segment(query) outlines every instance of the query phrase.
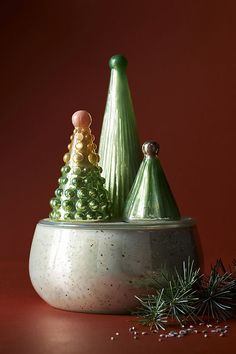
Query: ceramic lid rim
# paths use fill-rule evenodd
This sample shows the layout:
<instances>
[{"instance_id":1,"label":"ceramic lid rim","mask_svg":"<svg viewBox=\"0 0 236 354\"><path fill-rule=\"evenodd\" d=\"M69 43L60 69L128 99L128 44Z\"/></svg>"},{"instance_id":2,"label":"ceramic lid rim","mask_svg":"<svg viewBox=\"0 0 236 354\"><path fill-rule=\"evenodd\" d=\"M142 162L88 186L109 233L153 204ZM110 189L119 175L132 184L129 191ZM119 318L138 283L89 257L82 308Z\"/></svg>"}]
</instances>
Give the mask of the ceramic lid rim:
<instances>
[{"instance_id":1,"label":"ceramic lid rim","mask_svg":"<svg viewBox=\"0 0 236 354\"><path fill-rule=\"evenodd\" d=\"M64 221L58 222L52 221L47 218L40 220L38 224L39 225L57 228L82 229L95 230L101 230L105 229L110 230L137 230L135 231L144 230L156 230L177 228L181 228L195 226L197 222L193 218L189 217L183 217L178 220L155 220L151 222L139 221L127 223L122 221L112 222L62 222Z\"/></svg>"}]
</instances>

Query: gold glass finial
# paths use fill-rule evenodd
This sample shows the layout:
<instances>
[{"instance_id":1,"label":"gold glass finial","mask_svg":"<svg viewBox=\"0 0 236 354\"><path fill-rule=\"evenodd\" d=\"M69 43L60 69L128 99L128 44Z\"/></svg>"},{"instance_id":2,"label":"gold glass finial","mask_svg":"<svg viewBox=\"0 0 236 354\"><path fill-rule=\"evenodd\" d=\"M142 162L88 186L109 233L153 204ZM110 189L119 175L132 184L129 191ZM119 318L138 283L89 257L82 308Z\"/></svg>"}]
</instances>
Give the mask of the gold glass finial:
<instances>
[{"instance_id":1,"label":"gold glass finial","mask_svg":"<svg viewBox=\"0 0 236 354\"><path fill-rule=\"evenodd\" d=\"M64 156L63 161L71 166L75 165L79 167L88 167L91 165L97 166L99 160L99 156L96 152L96 144L93 143L95 137L91 133L90 124L91 126L92 120L91 115L85 111L78 111L73 114L72 118L72 122L75 128L73 134L71 138L71 142L68 146L69 151Z\"/></svg>"}]
</instances>

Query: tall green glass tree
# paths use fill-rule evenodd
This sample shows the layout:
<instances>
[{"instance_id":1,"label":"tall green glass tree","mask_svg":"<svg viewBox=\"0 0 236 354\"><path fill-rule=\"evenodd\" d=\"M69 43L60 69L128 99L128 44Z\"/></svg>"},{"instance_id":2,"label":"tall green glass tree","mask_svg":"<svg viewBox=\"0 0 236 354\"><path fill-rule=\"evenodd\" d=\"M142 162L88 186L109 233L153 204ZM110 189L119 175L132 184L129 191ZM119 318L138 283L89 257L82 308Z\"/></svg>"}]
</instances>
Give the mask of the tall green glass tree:
<instances>
[{"instance_id":1,"label":"tall green glass tree","mask_svg":"<svg viewBox=\"0 0 236 354\"><path fill-rule=\"evenodd\" d=\"M111 71L110 83L104 117L99 147L100 163L103 170L102 176L105 178L105 186L108 191L113 208L112 212L113 218L118 219L122 217L125 202L134 180L141 161L141 151L137 131L134 111L130 92L126 72L127 60L124 56L116 55L110 59L109 64Z\"/></svg>"}]
</instances>

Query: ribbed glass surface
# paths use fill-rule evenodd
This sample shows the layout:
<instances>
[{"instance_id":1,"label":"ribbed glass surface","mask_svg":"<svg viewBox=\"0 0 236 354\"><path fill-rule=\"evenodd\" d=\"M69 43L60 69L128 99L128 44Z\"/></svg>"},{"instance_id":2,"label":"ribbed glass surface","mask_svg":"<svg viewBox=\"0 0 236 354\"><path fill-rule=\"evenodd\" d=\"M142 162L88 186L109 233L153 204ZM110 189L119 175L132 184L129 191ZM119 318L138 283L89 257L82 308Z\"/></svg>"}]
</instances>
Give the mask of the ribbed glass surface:
<instances>
[{"instance_id":1,"label":"ribbed glass surface","mask_svg":"<svg viewBox=\"0 0 236 354\"><path fill-rule=\"evenodd\" d=\"M110 199L113 205L113 218L118 220L122 216L124 208L124 203L131 188L141 161L141 151L138 138L133 107L126 72L126 66L127 62L125 58L121 56L115 56L110 59L111 75L109 89L105 111L100 141L99 151L100 159L100 165L103 169L102 176L106 179L105 186L109 193Z\"/></svg>"}]
</instances>

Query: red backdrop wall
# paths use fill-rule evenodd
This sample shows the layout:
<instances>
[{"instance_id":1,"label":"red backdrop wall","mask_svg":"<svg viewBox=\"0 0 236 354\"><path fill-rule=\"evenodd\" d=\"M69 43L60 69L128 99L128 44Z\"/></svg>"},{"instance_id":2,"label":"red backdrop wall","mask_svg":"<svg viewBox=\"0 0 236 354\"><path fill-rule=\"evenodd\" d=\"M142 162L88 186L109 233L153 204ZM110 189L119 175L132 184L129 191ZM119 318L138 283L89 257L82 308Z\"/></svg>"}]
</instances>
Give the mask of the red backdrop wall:
<instances>
[{"instance_id":1,"label":"red backdrop wall","mask_svg":"<svg viewBox=\"0 0 236 354\"><path fill-rule=\"evenodd\" d=\"M236 175L235 158L235 82L236 76L235 17L236 5L235 1L200 0L196 1L103 1L79 0L58 1L12 1L1 5L0 17L1 25L1 140L2 144L1 201L1 239L0 258L7 260L23 260L27 262L34 228L38 220L47 216L49 212L48 202L56 186L72 127L70 117L75 110L84 109L90 111L94 118L93 129L98 142L106 99L109 77L108 58L114 54L123 53L129 59L128 74L139 129L140 141L155 139L161 144L161 160L183 215L192 215L197 219L205 260L209 264L220 256L227 262L236 257L235 226Z\"/></svg>"}]
</instances>

